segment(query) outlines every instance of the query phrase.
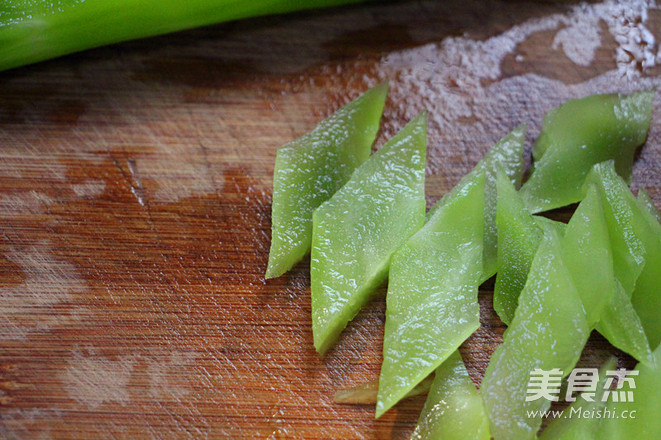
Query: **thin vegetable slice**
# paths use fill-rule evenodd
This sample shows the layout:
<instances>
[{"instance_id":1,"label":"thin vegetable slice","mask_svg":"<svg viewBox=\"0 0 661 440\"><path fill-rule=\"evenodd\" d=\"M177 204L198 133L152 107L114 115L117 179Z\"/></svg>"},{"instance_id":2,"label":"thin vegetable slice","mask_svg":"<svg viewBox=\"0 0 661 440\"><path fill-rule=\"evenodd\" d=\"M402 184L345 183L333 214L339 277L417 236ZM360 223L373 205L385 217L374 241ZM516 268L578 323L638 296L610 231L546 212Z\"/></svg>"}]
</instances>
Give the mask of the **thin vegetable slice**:
<instances>
[{"instance_id":1,"label":"thin vegetable slice","mask_svg":"<svg viewBox=\"0 0 661 440\"><path fill-rule=\"evenodd\" d=\"M448 358L479 326L479 306L477 302L477 294L482 266L482 247L484 228L484 174L482 173L462 186L461 190L439 208L425 226L400 248L393 257L388 288L384 345L384 357L381 369L376 414L377 418L389 409Z\"/></svg>"},{"instance_id":2,"label":"thin vegetable slice","mask_svg":"<svg viewBox=\"0 0 661 440\"><path fill-rule=\"evenodd\" d=\"M368 91L340 109L323 121L311 132L279 149L276 158L274 173L272 215L272 239L266 278L273 278L282 275L309 252L312 238L312 215L314 210L327 200L348 180L355 169L369 157L372 144L378 130L388 88L387 84L382 84Z\"/></svg>"},{"instance_id":3,"label":"thin vegetable slice","mask_svg":"<svg viewBox=\"0 0 661 440\"><path fill-rule=\"evenodd\" d=\"M543 217L533 216L526 208L519 194L506 176L499 172L497 183L497 210L496 214L497 236L497 263L498 271L494 289L493 305L496 312L503 322L509 325L514 315L518 302L519 295L525 284L534 255L541 241L545 230L552 229L562 236L565 232L566 224Z\"/></svg>"},{"instance_id":4,"label":"thin vegetable slice","mask_svg":"<svg viewBox=\"0 0 661 440\"><path fill-rule=\"evenodd\" d=\"M629 95L594 95L581 99L571 100L547 114L544 120L542 131L533 151L535 167L530 179L523 185L521 192L527 207L533 212L540 212L556 208L580 201L583 194L581 190L583 182L593 165L613 158L618 173L626 179L630 179L632 170L633 156L636 149L645 142L651 121L654 92L640 92Z\"/></svg>"},{"instance_id":5,"label":"thin vegetable slice","mask_svg":"<svg viewBox=\"0 0 661 440\"><path fill-rule=\"evenodd\" d=\"M488 421L482 400L469 375L458 351L455 351L436 371L435 377L416 427L410 440L487 440L491 438L489 431Z\"/></svg>"},{"instance_id":6,"label":"thin vegetable slice","mask_svg":"<svg viewBox=\"0 0 661 440\"><path fill-rule=\"evenodd\" d=\"M602 414L599 418L603 417L603 411L607 404L603 399L605 394L608 390L608 381L607 372L615 370L616 366L616 359L612 357L604 363L599 372L599 382L596 391L592 392L586 399L580 397L566 409L563 414L567 417L561 417L557 418L544 430L539 438L541 440L597 440L599 425L595 421L596 414ZM593 417L582 417L583 414L588 414Z\"/></svg>"},{"instance_id":7,"label":"thin vegetable slice","mask_svg":"<svg viewBox=\"0 0 661 440\"><path fill-rule=\"evenodd\" d=\"M653 215L657 222L661 222L661 213L650 197L648 193L644 190L640 189L638 193L638 197L637 198L640 203Z\"/></svg>"},{"instance_id":8,"label":"thin vegetable slice","mask_svg":"<svg viewBox=\"0 0 661 440\"><path fill-rule=\"evenodd\" d=\"M427 224L401 248L393 259L388 289L384 352L376 414L377 418L390 408L421 380L435 369L473 332L479 327L479 306L477 302L477 286L495 272L496 241L495 216L496 169L501 166L513 184L520 184L523 164L522 157L525 128L523 124L501 139L470 172L429 211ZM494 247L490 252L484 252L485 245Z\"/></svg>"},{"instance_id":9,"label":"thin vegetable slice","mask_svg":"<svg viewBox=\"0 0 661 440\"><path fill-rule=\"evenodd\" d=\"M416 232L423 226L425 214L424 175L426 152L426 112L413 120L354 172L350 179L331 199L324 203L314 212L311 263L312 321L315 348L322 354L332 346L343 329L369 299L374 289L386 279L392 254Z\"/></svg>"},{"instance_id":10,"label":"thin vegetable slice","mask_svg":"<svg viewBox=\"0 0 661 440\"><path fill-rule=\"evenodd\" d=\"M635 369L637 373L624 380L624 386L615 390L608 388L608 382L604 380L606 372L615 372L614 364L612 361L601 369L601 384L593 402L577 401L564 412L568 416L555 420L542 434L539 440L644 440L661 438L661 393L661 345L654 352L648 361L639 363ZM578 417L579 411L592 417ZM617 402L613 397L612 393L617 394ZM601 410L601 416L595 415ZM625 396L624 400L619 396Z\"/></svg>"},{"instance_id":11,"label":"thin vegetable slice","mask_svg":"<svg viewBox=\"0 0 661 440\"><path fill-rule=\"evenodd\" d=\"M613 345L640 360L647 359L650 353L649 346L641 322L621 284L614 276L612 254L609 231L601 198L595 186L590 186L586 198L580 204L568 225L529 214L518 195L507 179L503 178L498 181L498 210L497 214L499 269L494 291L494 308L504 322L509 325L516 309L521 290L526 281L534 255L540 242L543 230L555 229L560 235L566 235L563 239L563 254L587 313L590 327L595 326Z\"/></svg>"},{"instance_id":12,"label":"thin vegetable slice","mask_svg":"<svg viewBox=\"0 0 661 440\"><path fill-rule=\"evenodd\" d=\"M601 316L600 322L597 323L595 328L614 346L640 361L647 360L651 355L650 346L642 323L632 303L630 296L627 295L619 280L616 280L616 284L611 301L604 309Z\"/></svg>"},{"instance_id":13,"label":"thin vegetable slice","mask_svg":"<svg viewBox=\"0 0 661 440\"><path fill-rule=\"evenodd\" d=\"M303 9L338 5L352 2L352 0L309 0L304 2L288 0L261 0L241 1L219 0L92 0L87 1L75 0L40 1L30 0L3 0L0 4L0 70L11 68L99 46L138 38L142 38L196 27L248 17L282 13Z\"/></svg>"},{"instance_id":14,"label":"thin vegetable slice","mask_svg":"<svg viewBox=\"0 0 661 440\"><path fill-rule=\"evenodd\" d=\"M503 174L499 172L497 183L497 212L496 217L498 248L497 263L498 271L495 283L493 302L494 309L503 322L509 325L513 318L518 302L519 295L525 284L535 252L543 236L543 232L525 206L519 195L509 180Z\"/></svg>"},{"instance_id":15,"label":"thin vegetable slice","mask_svg":"<svg viewBox=\"0 0 661 440\"><path fill-rule=\"evenodd\" d=\"M523 152L526 133L526 124L521 124L497 142L474 168L471 172L462 178L461 182L449 192L429 211L427 218L431 218L436 210L453 197L455 193L461 190L462 184L469 181L482 172L486 172L485 191L485 210L483 258L483 268L482 281L486 280L495 274L497 265L497 236L496 217L497 191L496 184L497 168L501 167L510 181L516 188L520 187L523 173Z\"/></svg>"},{"instance_id":16,"label":"thin vegetable slice","mask_svg":"<svg viewBox=\"0 0 661 440\"><path fill-rule=\"evenodd\" d=\"M624 387L617 391L626 393L631 392L634 400L620 401L614 404L613 413L619 417L592 420L600 425L599 433L594 439L605 440L661 439L661 392L661 345L655 349L652 359L648 362L641 362L635 368L639 372L637 376L631 376L635 385L635 390L630 381L625 381Z\"/></svg>"},{"instance_id":17,"label":"thin vegetable slice","mask_svg":"<svg viewBox=\"0 0 661 440\"><path fill-rule=\"evenodd\" d=\"M589 335L589 329L581 300L563 260L560 239L555 231L548 231L545 235L535 255L528 279L520 297L513 321L504 336L504 340L492 357L483 381L481 390L490 419L492 436L497 440L522 440L534 438L541 424L541 418L529 417L528 411L547 410L551 403L544 398L526 401L526 391L531 374L535 369L550 370L557 368L566 374L574 367Z\"/></svg>"},{"instance_id":18,"label":"thin vegetable slice","mask_svg":"<svg viewBox=\"0 0 661 440\"><path fill-rule=\"evenodd\" d=\"M377 380L366 382L350 388L339 389L335 394L333 400L336 403L354 405L376 404L379 384ZM405 398L414 397L428 393L434 379L433 374L423 380L406 395Z\"/></svg>"},{"instance_id":19,"label":"thin vegetable slice","mask_svg":"<svg viewBox=\"0 0 661 440\"><path fill-rule=\"evenodd\" d=\"M597 188L591 185L587 190L587 194L576 210L568 224L562 243L563 255L563 260L569 270L586 312L586 319L591 329L600 320L603 310L612 300L617 282L613 270L613 259L608 230L601 198Z\"/></svg>"},{"instance_id":20,"label":"thin vegetable slice","mask_svg":"<svg viewBox=\"0 0 661 440\"><path fill-rule=\"evenodd\" d=\"M661 322L658 318L658 312L661 308L661 293L659 289L661 282L661 235L657 221L635 198L624 181L616 172L612 161L595 165L586 182L595 184L601 190L614 254L615 272L626 293L631 295L631 301L645 330L651 348L655 348L661 341Z\"/></svg>"}]
</instances>

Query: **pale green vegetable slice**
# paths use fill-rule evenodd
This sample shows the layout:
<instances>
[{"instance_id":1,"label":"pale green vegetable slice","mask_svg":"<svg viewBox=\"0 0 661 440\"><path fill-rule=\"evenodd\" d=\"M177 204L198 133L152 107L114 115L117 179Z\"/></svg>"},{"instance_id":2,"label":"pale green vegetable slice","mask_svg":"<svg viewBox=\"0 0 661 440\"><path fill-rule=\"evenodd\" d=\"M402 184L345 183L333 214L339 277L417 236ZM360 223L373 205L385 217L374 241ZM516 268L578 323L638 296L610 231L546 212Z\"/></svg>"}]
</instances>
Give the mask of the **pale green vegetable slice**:
<instances>
[{"instance_id":1,"label":"pale green vegetable slice","mask_svg":"<svg viewBox=\"0 0 661 440\"><path fill-rule=\"evenodd\" d=\"M536 215L533 215L533 218L537 226L544 231L554 230L560 237L563 237L565 233L567 228L567 224L562 222L545 217Z\"/></svg>"},{"instance_id":2,"label":"pale green vegetable slice","mask_svg":"<svg viewBox=\"0 0 661 440\"><path fill-rule=\"evenodd\" d=\"M378 418L396 403L451 355L465 339L479 327L479 306L477 302L477 293L482 265L482 246L484 230L484 192L485 176L481 173L462 185L460 189L438 209L424 227L399 249L393 257L388 288L384 345L384 357L381 369L376 414Z\"/></svg>"},{"instance_id":3,"label":"pale green vegetable slice","mask_svg":"<svg viewBox=\"0 0 661 440\"><path fill-rule=\"evenodd\" d=\"M497 167L501 167L513 184L519 184L522 173L522 156L525 126L519 126L499 141L476 166L449 193L444 196L428 214L428 223L394 255L389 281L384 342L384 354L376 412L377 418L390 408L421 380L441 364L479 325L479 307L477 303L477 286L495 272L496 241L495 218L496 177ZM484 252L485 246L493 247L492 251Z\"/></svg>"},{"instance_id":4,"label":"pale green vegetable slice","mask_svg":"<svg viewBox=\"0 0 661 440\"><path fill-rule=\"evenodd\" d=\"M591 329L600 320L603 310L612 300L617 282L613 270L613 259L608 228L600 195L596 186L590 185L587 190L587 194L576 210L568 224L562 243L563 259L571 275L575 286L580 296L586 312L586 319Z\"/></svg>"},{"instance_id":5,"label":"pale green vegetable slice","mask_svg":"<svg viewBox=\"0 0 661 440\"><path fill-rule=\"evenodd\" d=\"M526 125L522 124L498 141L469 173L432 208L426 218L431 218L436 210L460 191L463 185L473 179L480 173L484 172L486 176L485 186L484 229L483 263L484 267L481 281L485 281L495 274L497 265L497 255L496 198L497 190L496 186L497 168L501 167L511 182L516 188L520 187L523 173L523 152L526 133Z\"/></svg>"},{"instance_id":6,"label":"pale green vegetable slice","mask_svg":"<svg viewBox=\"0 0 661 440\"><path fill-rule=\"evenodd\" d=\"M340 109L323 121L311 132L279 149L276 158L274 172L272 214L272 236L266 278L278 277L286 272L310 251L312 232L312 215L314 210L327 200L348 180L355 169L368 158L377 132L388 88L387 84L381 84L365 93Z\"/></svg>"},{"instance_id":7,"label":"pale green vegetable slice","mask_svg":"<svg viewBox=\"0 0 661 440\"><path fill-rule=\"evenodd\" d=\"M661 341L661 322L658 318L658 312L661 308L661 270L661 236L658 222L635 198L622 178L616 173L613 161L596 164L585 182L594 184L600 189L604 204L614 255L615 272L626 293L631 295L631 301L645 330L651 348L655 348Z\"/></svg>"},{"instance_id":8,"label":"pale green vegetable slice","mask_svg":"<svg viewBox=\"0 0 661 440\"><path fill-rule=\"evenodd\" d=\"M595 439L600 440L636 440L661 439L661 345L655 349L652 359L648 362L641 362L636 366L637 376L631 376L635 389L631 386L631 382L625 381L624 387L617 391L633 392L633 400L621 401L613 404L613 412L617 417L593 421L600 425L599 432Z\"/></svg>"},{"instance_id":9,"label":"pale green vegetable slice","mask_svg":"<svg viewBox=\"0 0 661 440\"><path fill-rule=\"evenodd\" d=\"M629 373L620 388L609 387L609 378L613 377L616 370L612 361L603 368L600 373L601 384L593 402L586 402L580 398L565 411L565 417L555 420L542 434L539 440L644 440L661 438L661 393L661 345L655 351L648 361L639 363L636 367L633 374ZM613 398L613 393L617 393L617 402ZM622 394L626 399L621 399Z\"/></svg>"},{"instance_id":10,"label":"pale green vegetable slice","mask_svg":"<svg viewBox=\"0 0 661 440\"><path fill-rule=\"evenodd\" d=\"M648 194L644 189L640 189L638 193L638 197L637 198L639 202L647 209L649 213L653 215L657 222L661 222L661 213L658 208Z\"/></svg>"},{"instance_id":11,"label":"pale green vegetable slice","mask_svg":"<svg viewBox=\"0 0 661 440\"><path fill-rule=\"evenodd\" d=\"M543 398L526 401L526 392L531 374L535 369L550 370L558 367L565 375L574 367L589 335L589 329L581 300L563 260L560 239L555 231L547 231L535 255L528 278L520 297L513 321L505 333L504 340L492 357L483 381L481 391L490 418L492 435L495 440L522 440L534 438L541 424L541 418L530 417L528 411L548 410L551 402Z\"/></svg>"},{"instance_id":12,"label":"pale green vegetable slice","mask_svg":"<svg viewBox=\"0 0 661 440\"><path fill-rule=\"evenodd\" d=\"M645 142L651 121L654 92L639 92L629 95L593 95L582 99L570 100L558 108L549 112L544 119L543 128L533 151L535 161L533 173L521 189L522 195L527 207L534 213L556 208L580 201L583 194L581 190L583 182L593 165L609 159L614 159L618 173L627 179L631 177L633 158L636 149Z\"/></svg>"},{"instance_id":13,"label":"pale green vegetable slice","mask_svg":"<svg viewBox=\"0 0 661 440\"><path fill-rule=\"evenodd\" d=\"M588 316L588 323L598 329L612 344L640 360L649 358L650 349L642 325L628 297L613 272L613 258L608 227L602 201L595 185L590 186L586 197L577 209L568 226L542 217L536 217L529 214L513 187L504 178L499 180L497 222L499 229L499 270L494 291L494 308L504 322L509 324L516 308L520 292L526 281L534 253L541 240L542 230L551 228L563 235L563 255L572 275Z\"/></svg>"},{"instance_id":14,"label":"pale green vegetable slice","mask_svg":"<svg viewBox=\"0 0 661 440\"><path fill-rule=\"evenodd\" d=\"M603 398L607 389L608 379L606 373L615 369L616 365L616 358L610 358L601 368L599 372L599 382L596 391L590 393L586 398L580 397L565 410L562 417L554 419L552 423L543 431L540 440L598 440L598 434L599 424L594 422L597 414L601 414L600 418L603 417L603 411L607 404ZM592 417L584 417L585 414L592 415Z\"/></svg>"},{"instance_id":15,"label":"pale green vegetable slice","mask_svg":"<svg viewBox=\"0 0 661 440\"><path fill-rule=\"evenodd\" d=\"M367 161L356 170L349 180L331 199L324 203L314 212L311 263L312 323L315 349L322 354L332 346L343 329L369 299L374 289L386 279L392 254L424 225L425 213L424 180L426 149L426 112L410 122Z\"/></svg>"},{"instance_id":16,"label":"pale green vegetable slice","mask_svg":"<svg viewBox=\"0 0 661 440\"><path fill-rule=\"evenodd\" d=\"M533 217L526 208L516 190L508 179L500 171L497 181L497 210L496 217L498 248L498 271L495 283L493 302L494 309L504 323L509 324L513 318L518 302L519 295L525 284L534 255L543 235L542 229L538 226Z\"/></svg>"},{"instance_id":17,"label":"pale green vegetable slice","mask_svg":"<svg viewBox=\"0 0 661 440\"><path fill-rule=\"evenodd\" d=\"M376 404L379 384L378 379L369 382L363 383L353 387L349 388L340 389L336 391L333 400L335 403L361 405L372 404ZM409 398L427 394L434 379L433 374L423 380L404 397Z\"/></svg>"},{"instance_id":18,"label":"pale green vegetable slice","mask_svg":"<svg viewBox=\"0 0 661 440\"><path fill-rule=\"evenodd\" d=\"M629 354L640 361L647 360L651 356L651 352L648 340L642 323L631 301L630 296L626 294L620 282L616 279L616 285L610 303L606 305L602 312L600 321L596 324L596 328L612 345Z\"/></svg>"},{"instance_id":19,"label":"pale green vegetable slice","mask_svg":"<svg viewBox=\"0 0 661 440\"><path fill-rule=\"evenodd\" d=\"M467 371L459 352L455 351L436 371L434 380L416 427L410 440L487 440L491 438L489 431L488 421L482 400Z\"/></svg>"},{"instance_id":20,"label":"pale green vegetable slice","mask_svg":"<svg viewBox=\"0 0 661 440\"><path fill-rule=\"evenodd\" d=\"M497 206L496 217L498 249L497 262L498 271L494 289L494 295L493 299L494 309L504 323L509 324L513 318L518 302L519 295L525 284L534 255L542 239L544 230L552 229L563 236L567 225L544 217L534 216L528 211L516 190L503 172L499 170L497 182Z\"/></svg>"}]
</instances>

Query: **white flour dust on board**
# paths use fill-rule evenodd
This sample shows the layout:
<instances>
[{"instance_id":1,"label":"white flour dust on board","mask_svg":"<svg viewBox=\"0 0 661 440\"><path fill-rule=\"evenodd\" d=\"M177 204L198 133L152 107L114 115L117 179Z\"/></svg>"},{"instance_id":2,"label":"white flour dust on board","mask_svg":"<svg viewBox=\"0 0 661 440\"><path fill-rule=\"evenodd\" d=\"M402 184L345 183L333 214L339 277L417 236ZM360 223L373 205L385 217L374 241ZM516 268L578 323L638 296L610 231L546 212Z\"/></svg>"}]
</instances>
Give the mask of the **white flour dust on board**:
<instances>
[{"instance_id":1,"label":"white flour dust on board","mask_svg":"<svg viewBox=\"0 0 661 440\"><path fill-rule=\"evenodd\" d=\"M83 291L85 284L77 270L73 265L54 257L47 243L40 242L25 246L16 246L4 255L5 260L17 265L25 280L18 284L0 287L0 332L5 340L21 340L31 333L48 331L52 326L61 325L77 320L77 315L68 313L49 313L59 304L68 301L73 293Z\"/></svg>"},{"instance_id":2,"label":"white flour dust on board","mask_svg":"<svg viewBox=\"0 0 661 440\"><path fill-rule=\"evenodd\" d=\"M87 287L84 278L76 266L56 256L48 240L35 240L25 233L31 230L21 226L24 219L43 217L43 221L39 223L39 227L46 228L57 223L56 217L43 215L55 202L49 195L36 191L0 195L0 220L7 249L0 257L3 261L3 265L14 275L13 281L7 280L0 287L0 332L5 340L21 340L33 333L46 332L53 327L64 325L78 321L87 310L81 307L73 308L61 306L71 300L73 294L83 292Z\"/></svg>"},{"instance_id":3,"label":"white flour dust on board","mask_svg":"<svg viewBox=\"0 0 661 440\"><path fill-rule=\"evenodd\" d=\"M93 352L85 354L80 351L73 351L68 366L60 376L61 381L69 396L78 402L91 408L95 408L106 402L112 402L123 404L130 401L129 384L136 359L129 355L113 360L97 355Z\"/></svg>"},{"instance_id":4,"label":"white flour dust on board","mask_svg":"<svg viewBox=\"0 0 661 440\"><path fill-rule=\"evenodd\" d=\"M189 372L195 368L196 353L192 351L186 352L179 350L175 350L150 359L147 369L150 383L150 389L149 394L154 398L161 400L180 400L187 396L194 389L194 385L191 381L190 376L181 374L182 370Z\"/></svg>"},{"instance_id":5,"label":"white flour dust on board","mask_svg":"<svg viewBox=\"0 0 661 440\"><path fill-rule=\"evenodd\" d=\"M72 185L72 189L77 196L87 198L92 198L96 197L100 195L104 192L105 188L105 182L101 180L89 180L84 182Z\"/></svg>"},{"instance_id":6,"label":"white flour dust on board","mask_svg":"<svg viewBox=\"0 0 661 440\"><path fill-rule=\"evenodd\" d=\"M429 110L431 138L441 140L430 147L428 171L432 174L451 168L448 163L472 160L467 153L486 148L513 127L511 121L532 122L530 133L536 133L545 112L569 99L595 93L628 92L661 84L660 79L646 76L645 72L659 63L657 42L647 26L649 11L658 7L652 2L641 1L619 2L610 0L602 3L577 5L562 13L527 20L485 40L475 40L466 35L446 38L442 42L396 52L384 57L378 69L378 80L391 79L391 100L397 107L395 111L404 119L410 119L423 109ZM535 34L542 32L555 33L548 52L561 50L569 60L579 66L590 65L607 32L615 43L612 55L616 68L579 84L569 84L532 72L503 78L502 65L506 58L514 55L519 45Z\"/></svg>"}]
</instances>

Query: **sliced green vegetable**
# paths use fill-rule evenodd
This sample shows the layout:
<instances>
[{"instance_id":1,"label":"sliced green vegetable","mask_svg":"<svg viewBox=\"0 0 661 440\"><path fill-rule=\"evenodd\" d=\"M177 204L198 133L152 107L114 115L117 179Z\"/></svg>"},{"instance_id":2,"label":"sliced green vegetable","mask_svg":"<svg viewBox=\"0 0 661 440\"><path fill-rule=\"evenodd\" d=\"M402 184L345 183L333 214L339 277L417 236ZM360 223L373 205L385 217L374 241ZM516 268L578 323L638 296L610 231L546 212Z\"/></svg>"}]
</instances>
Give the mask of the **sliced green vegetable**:
<instances>
[{"instance_id":1,"label":"sliced green vegetable","mask_svg":"<svg viewBox=\"0 0 661 440\"><path fill-rule=\"evenodd\" d=\"M517 306L520 293L524 286L537 248L542 239L543 232L525 206L519 195L509 180L503 174L499 172L497 183L497 212L496 217L498 248L498 271L495 283L493 301L494 309L504 323L509 324L512 320Z\"/></svg>"},{"instance_id":2,"label":"sliced green vegetable","mask_svg":"<svg viewBox=\"0 0 661 440\"><path fill-rule=\"evenodd\" d=\"M615 273L627 294L631 293L631 301L641 321L651 347L655 348L661 341L661 322L658 318L658 312L661 308L661 292L658 288L661 284L661 237L656 219L635 198L624 181L616 172L612 161L596 164L585 182L595 184L601 191L614 254Z\"/></svg>"},{"instance_id":3,"label":"sliced green vegetable","mask_svg":"<svg viewBox=\"0 0 661 440\"><path fill-rule=\"evenodd\" d=\"M315 349L322 354L330 348L346 325L369 299L373 290L386 279L392 254L416 232L423 226L425 214L424 177L426 150L426 112L413 120L354 172L350 179L331 199L324 203L314 212L311 260L312 322Z\"/></svg>"},{"instance_id":4,"label":"sliced green vegetable","mask_svg":"<svg viewBox=\"0 0 661 440\"><path fill-rule=\"evenodd\" d=\"M618 392L633 392L633 400L621 401L613 404L612 412L616 417L601 419L593 419L593 423L599 424L599 434L594 438L600 440L634 440L661 439L661 392L661 345L655 349L652 359L648 362L641 362L635 368L639 372L637 376L632 376L634 387L626 379L624 386Z\"/></svg>"},{"instance_id":5,"label":"sliced green vegetable","mask_svg":"<svg viewBox=\"0 0 661 440\"><path fill-rule=\"evenodd\" d=\"M552 230L556 233L561 237L563 237L565 233L567 228L567 224L562 222L545 217L536 215L533 215L533 218L537 226L544 231L548 231Z\"/></svg>"},{"instance_id":6,"label":"sliced green vegetable","mask_svg":"<svg viewBox=\"0 0 661 440\"><path fill-rule=\"evenodd\" d=\"M562 417L557 418L544 430L539 438L541 440L598 440L598 434L599 424L595 422L598 413L599 419L603 418L604 409L608 402L603 399L605 394L608 389L608 382L607 371L613 371L616 366L616 358L610 358L601 368L599 372L599 382L596 390L585 398L580 397L565 410ZM591 417L583 417L584 413Z\"/></svg>"},{"instance_id":7,"label":"sliced green vegetable","mask_svg":"<svg viewBox=\"0 0 661 440\"><path fill-rule=\"evenodd\" d=\"M641 228L641 218L636 214L638 206L626 183L620 179L614 169L613 161L596 164L586 180L586 184L594 184L600 189L607 222L609 229L611 245L613 250L614 266L616 277L621 283L625 291L630 297L645 264L645 247L638 233Z\"/></svg>"},{"instance_id":8,"label":"sliced green vegetable","mask_svg":"<svg viewBox=\"0 0 661 440\"><path fill-rule=\"evenodd\" d=\"M529 214L513 187L504 179L499 180L497 222L499 230L498 241L499 268L494 291L494 308L505 324L509 324L515 312L521 290L526 281L533 257L541 240L542 230L554 229L561 235L568 234L563 240L563 254L587 313L590 326L595 326L613 345L640 360L647 359L650 354L648 341L639 318L619 281L614 277L612 247L603 204L596 187L591 186L585 199L579 206L568 226L542 217L536 217Z\"/></svg>"},{"instance_id":9,"label":"sliced green vegetable","mask_svg":"<svg viewBox=\"0 0 661 440\"><path fill-rule=\"evenodd\" d=\"M402 246L393 257L388 288L384 345L384 357L381 369L376 414L378 418L396 403L451 355L465 339L479 327L479 307L477 301L477 294L482 266L482 248L484 228L484 192L485 176L481 173L461 186L461 190L457 192L438 209L424 227Z\"/></svg>"},{"instance_id":10,"label":"sliced green vegetable","mask_svg":"<svg viewBox=\"0 0 661 440\"><path fill-rule=\"evenodd\" d=\"M637 374L629 374L630 380L624 380L624 385L618 389L609 388L608 373L612 379L616 363L612 360L600 370L600 386L591 403L580 398L565 411L566 417L556 419L542 434L539 440L644 440L661 438L661 394L661 345L655 351L649 361L639 363L636 367ZM617 402L613 397L613 393L617 394ZM627 401L622 401L620 396L624 396Z\"/></svg>"},{"instance_id":11,"label":"sliced green vegetable","mask_svg":"<svg viewBox=\"0 0 661 440\"><path fill-rule=\"evenodd\" d=\"M246 1L212 0L61 0L54 1L17 0L5 0L0 3L0 70L7 69L95 47L133 39L142 38L222 22L248 17L282 13L303 9L331 6L354 2L356 0L309 0L304 2L292 0L256 0Z\"/></svg>"},{"instance_id":12,"label":"sliced green vegetable","mask_svg":"<svg viewBox=\"0 0 661 440\"><path fill-rule=\"evenodd\" d=\"M378 379L372 381L360 384L350 388L340 389L334 394L333 402L343 404L363 405L370 404L374 405L377 401L378 389L379 384ZM432 374L423 380L406 395L405 398L415 397L421 395L428 394L435 376Z\"/></svg>"},{"instance_id":13,"label":"sliced green vegetable","mask_svg":"<svg viewBox=\"0 0 661 440\"><path fill-rule=\"evenodd\" d=\"M495 268L496 245L495 216L496 169L501 166L513 184L519 185L523 168L522 155L526 126L519 126L495 145L468 175L464 178L429 211L427 224L401 248L393 258L388 290L384 347L384 359L381 371L376 416L382 415L452 354L467 337L479 327L479 306L477 302L477 288L481 282L493 275ZM494 247L489 253L484 251L485 245Z\"/></svg>"},{"instance_id":14,"label":"sliced green vegetable","mask_svg":"<svg viewBox=\"0 0 661 440\"><path fill-rule=\"evenodd\" d=\"M354 170L368 158L377 132L388 88L387 84L380 84L340 109L323 121L311 132L279 149L276 158L274 173L272 215L272 239L266 278L273 278L282 275L309 252L312 238L312 212L332 196L350 177Z\"/></svg>"},{"instance_id":15,"label":"sliced green vegetable","mask_svg":"<svg viewBox=\"0 0 661 440\"><path fill-rule=\"evenodd\" d=\"M611 302L603 309L600 322L596 324L596 329L614 346L638 360L641 361L649 359L651 352L648 340L642 323L632 303L629 295L627 295L619 280L616 280L616 285Z\"/></svg>"},{"instance_id":16,"label":"sliced green vegetable","mask_svg":"<svg viewBox=\"0 0 661 440\"><path fill-rule=\"evenodd\" d=\"M479 163L476 169L483 168L486 175L484 208L485 212L483 257L483 272L481 281L485 281L496 273L497 263L497 228L496 224L497 192L496 184L498 167L502 167L510 181L518 189L521 185L523 170L523 152L526 133L526 125L520 125L498 142Z\"/></svg>"},{"instance_id":17,"label":"sliced green vegetable","mask_svg":"<svg viewBox=\"0 0 661 440\"><path fill-rule=\"evenodd\" d=\"M491 438L489 431L488 421L482 400L469 375L458 351L455 351L436 371L435 377L417 425L410 440L487 440Z\"/></svg>"},{"instance_id":18,"label":"sliced green vegetable","mask_svg":"<svg viewBox=\"0 0 661 440\"><path fill-rule=\"evenodd\" d=\"M626 179L630 179L632 170L633 156L636 149L645 142L651 121L654 92L639 92L631 95L593 95L582 99L570 100L558 108L548 113L544 120L542 131L534 148L535 168L529 180L523 185L521 192L527 207L533 212L549 210L580 201L583 194L581 188L584 180L593 165L613 158L618 173Z\"/></svg>"},{"instance_id":19,"label":"sliced green vegetable","mask_svg":"<svg viewBox=\"0 0 661 440\"><path fill-rule=\"evenodd\" d=\"M518 193L509 180L503 174L499 172L497 183L497 210L496 217L498 249L497 265L498 269L493 298L494 309L503 322L509 325L514 315L518 302L519 295L525 284L535 252L541 242L544 231L552 229L561 236L565 233L566 224L543 217L533 216L526 208Z\"/></svg>"},{"instance_id":20,"label":"sliced green vegetable","mask_svg":"<svg viewBox=\"0 0 661 440\"><path fill-rule=\"evenodd\" d=\"M483 249L484 255L482 282L486 280L495 274L497 265L497 237L496 216L497 190L496 186L497 166L501 167L511 182L516 188L520 187L523 173L523 152L526 133L526 125L522 124L497 142L487 153L468 175L449 192L429 211L427 218L431 218L436 210L461 190L463 184L472 180L478 173L486 172L485 191L485 200L484 245Z\"/></svg>"},{"instance_id":21,"label":"sliced green vegetable","mask_svg":"<svg viewBox=\"0 0 661 440\"><path fill-rule=\"evenodd\" d=\"M638 197L637 198L639 202L647 209L649 213L653 215L657 222L661 222L661 213L653 201L648 194L644 189L640 189L638 193Z\"/></svg>"},{"instance_id":22,"label":"sliced green vegetable","mask_svg":"<svg viewBox=\"0 0 661 440\"><path fill-rule=\"evenodd\" d=\"M600 320L604 309L612 300L617 282L613 270L613 259L608 228L600 195L596 187L591 185L587 188L587 194L576 210L568 224L562 243L563 259L571 275L584 307L588 324L592 329Z\"/></svg>"},{"instance_id":23,"label":"sliced green vegetable","mask_svg":"<svg viewBox=\"0 0 661 440\"><path fill-rule=\"evenodd\" d=\"M531 374L535 369L550 370L557 368L566 374L573 368L589 335L589 329L581 300L563 260L560 239L555 231L547 231L535 255L525 287L521 293L513 321L505 333L504 340L492 357L483 381L481 390L490 419L492 436L497 440L521 440L534 438L541 424L540 417L530 417L528 411L547 410L551 403L545 398L526 401L526 392Z\"/></svg>"}]
</instances>

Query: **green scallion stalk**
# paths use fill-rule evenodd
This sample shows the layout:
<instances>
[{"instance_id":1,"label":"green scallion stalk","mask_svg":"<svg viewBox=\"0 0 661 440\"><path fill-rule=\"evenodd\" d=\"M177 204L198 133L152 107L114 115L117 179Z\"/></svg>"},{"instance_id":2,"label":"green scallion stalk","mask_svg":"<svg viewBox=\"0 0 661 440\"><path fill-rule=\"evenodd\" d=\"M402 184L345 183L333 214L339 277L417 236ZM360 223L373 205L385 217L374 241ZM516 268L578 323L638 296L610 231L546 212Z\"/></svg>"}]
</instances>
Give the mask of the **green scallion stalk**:
<instances>
[{"instance_id":1,"label":"green scallion stalk","mask_svg":"<svg viewBox=\"0 0 661 440\"><path fill-rule=\"evenodd\" d=\"M140 38L148 37L196 27L243 18L351 3L358 0L137 0L5 0L0 3L0 71L99 46Z\"/></svg>"}]
</instances>

